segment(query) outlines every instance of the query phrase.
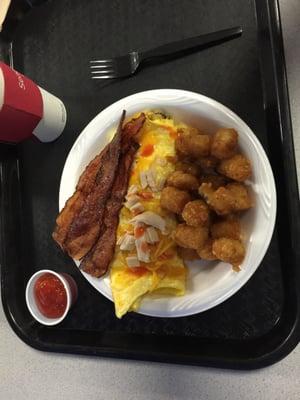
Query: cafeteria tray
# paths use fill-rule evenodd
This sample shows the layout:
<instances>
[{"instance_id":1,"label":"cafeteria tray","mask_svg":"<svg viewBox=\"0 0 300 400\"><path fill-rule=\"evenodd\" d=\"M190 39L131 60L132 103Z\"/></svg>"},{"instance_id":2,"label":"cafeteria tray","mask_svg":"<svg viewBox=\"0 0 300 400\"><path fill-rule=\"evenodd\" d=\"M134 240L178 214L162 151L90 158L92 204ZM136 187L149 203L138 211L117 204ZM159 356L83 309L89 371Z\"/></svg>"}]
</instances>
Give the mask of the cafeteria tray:
<instances>
[{"instance_id":1,"label":"cafeteria tray","mask_svg":"<svg viewBox=\"0 0 300 400\"><path fill-rule=\"evenodd\" d=\"M31 9L10 29L14 67L63 100L68 114L66 129L59 139L49 144L28 141L16 146L0 145L1 179L0 195L1 219L1 293L4 310L11 327L22 340L36 349L48 351L243 369L259 368L274 363L288 354L299 341L300 280L299 275L300 248L297 242L300 236L299 201L279 11L277 0L88 0L51 0ZM252 128L264 147L271 163L277 187L278 207L275 231L269 248L260 266L246 285L227 301L206 312L183 318L155 318L130 312L121 321L115 317L113 304L94 289L83 277L72 261L57 246L51 237L58 209L58 193L61 174L68 153L84 126L100 111L120 98L140 91L158 88L173 88L189 90L212 97L232 109ZM133 50L149 49L160 44L238 25L243 27L243 35L238 39L165 63L148 67L128 79L95 82L90 79L89 60L113 57ZM35 271L47 267L70 273L78 283L79 299L63 323L54 327L45 327L33 320L25 305L25 286L29 278ZM9 47L9 35L4 32L4 37Z\"/></svg>"}]
</instances>

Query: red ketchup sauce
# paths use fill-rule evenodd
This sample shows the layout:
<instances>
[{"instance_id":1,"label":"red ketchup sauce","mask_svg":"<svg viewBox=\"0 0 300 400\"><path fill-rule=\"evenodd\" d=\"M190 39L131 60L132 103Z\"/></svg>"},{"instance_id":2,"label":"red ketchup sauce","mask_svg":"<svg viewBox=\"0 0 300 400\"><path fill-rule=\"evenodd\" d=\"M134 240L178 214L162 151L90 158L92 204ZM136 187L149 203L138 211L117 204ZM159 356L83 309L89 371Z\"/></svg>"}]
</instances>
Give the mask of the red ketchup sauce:
<instances>
[{"instance_id":1,"label":"red ketchup sauce","mask_svg":"<svg viewBox=\"0 0 300 400\"><path fill-rule=\"evenodd\" d=\"M147 268L143 267L130 267L132 268L128 268L128 272L137 276L142 276L148 272Z\"/></svg>"},{"instance_id":2,"label":"red ketchup sauce","mask_svg":"<svg viewBox=\"0 0 300 400\"><path fill-rule=\"evenodd\" d=\"M64 313L66 309L67 305L67 294L63 284L56 276L50 273L45 273L36 280L34 287L34 295L37 306L39 310L45 317L50 318L57 318L61 317Z\"/></svg>"},{"instance_id":3,"label":"red ketchup sauce","mask_svg":"<svg viewBox=\"0 0 300 400\"><path fill-rule=\"evenodd\" d=\"M150 156L153 153L154 149L154 145L152 144L148 144L143 147L142 146L141 152L141 156L146 157Z\"/></svg>"}]
</instances>

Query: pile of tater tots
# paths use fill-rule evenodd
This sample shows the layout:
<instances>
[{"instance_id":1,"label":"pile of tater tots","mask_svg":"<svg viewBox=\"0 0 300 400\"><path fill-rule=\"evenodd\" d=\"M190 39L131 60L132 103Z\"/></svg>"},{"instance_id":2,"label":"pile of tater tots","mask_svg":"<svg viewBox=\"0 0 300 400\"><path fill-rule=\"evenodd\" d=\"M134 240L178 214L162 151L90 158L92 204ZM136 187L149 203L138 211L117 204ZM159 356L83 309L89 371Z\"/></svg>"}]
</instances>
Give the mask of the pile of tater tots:
<instances>
[{"instance_id":1,"label":"pile of tater tots","mask_svg":"<svg viewBox=\"0 0 300 400\"><path fill-rule=\"evenodd\" d=\"M187 127L178 129L178 136L175 143L176 151L176 170L168 178L161 195L161 207L177 215L178 223L176 230L173 234L178 247L178 253L185 260L194 260L200 258L206 260L221 260L232 265L237 272L245 256L245 246L243 242L240 221L240 215L254 205L248 187L245 183L251 176L251 163L238 149L238 134L236 130L225 128L220 129L212 135L205 134L195 128Z\"/></svg>"}]
</instances>

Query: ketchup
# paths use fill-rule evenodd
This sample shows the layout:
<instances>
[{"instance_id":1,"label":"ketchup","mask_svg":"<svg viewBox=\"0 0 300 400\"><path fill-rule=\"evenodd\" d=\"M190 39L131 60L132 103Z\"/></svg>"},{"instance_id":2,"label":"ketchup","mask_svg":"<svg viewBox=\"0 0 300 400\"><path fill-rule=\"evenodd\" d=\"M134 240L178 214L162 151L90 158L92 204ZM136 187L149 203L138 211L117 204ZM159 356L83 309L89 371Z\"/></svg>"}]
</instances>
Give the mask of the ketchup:
<instances>
[{"instance_id":1,"label":"ketchup","mask_svg":"<svg viewBox=\"0 0 300 400\"><path fill-rule=\"evenodd\" d=\"M34 295L37 306L39 310L45 317L50 318L57 318L61 317L64 313L66 309L67 305L67 294L63 284L58 277L50 273L45 273L36 280L34 287Z\"/></svg>"},{"instance_id":2,"label":"ketchup","mask_svg":"<svg viewBox=\"0 0 300 400\"><path fill-rule=\"evenodd\" d=\"M128 272L129 272L137 276L142 276L148 272L147 268L143 267L130 267L132 268L128 268Z\"/></svg>"},{"instance_id":3,"label":"ketchup","mask_svg":"<svg viewBox=\"0 0 300 400\"><path fill-rule=\"evenodd\" d=\"M145 227L143 226L139 226L134 229L134 233L135 239L137 239L143 236L145 231Z\"/></svg>"},{"instance_id":4,"label":"ketchup","mask_svg":"<svg viewBox=\"0 0 300 400\"><path fill-rule=\"evenodd\" d=\"M154 145L152 144L148 144L144 146L141 150L141 156L146 157L150 156L153 152L154 150Z\"/></svg>"},{"instance_id":5,"label":"ketchup","mask_svg":"<svg viewBox=\"0 0 300 400\"><path fill-rule=\"evenodd\" d=\"M145 191L141 192L139 192L138 195L143 199L148 200L153 199L154 195L153 197L153 193Z\"/></svg>"}]
</instances>

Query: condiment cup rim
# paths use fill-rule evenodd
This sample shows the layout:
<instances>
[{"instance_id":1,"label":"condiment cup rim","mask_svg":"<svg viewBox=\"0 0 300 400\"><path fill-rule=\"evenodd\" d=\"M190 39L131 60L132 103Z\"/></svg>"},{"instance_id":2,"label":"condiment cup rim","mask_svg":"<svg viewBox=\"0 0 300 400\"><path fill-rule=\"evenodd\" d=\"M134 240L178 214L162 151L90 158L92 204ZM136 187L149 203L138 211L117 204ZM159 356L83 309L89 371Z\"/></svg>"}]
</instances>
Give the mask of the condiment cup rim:
<instances>
[{"instance_id":1,"label":"condiment cup rim","mask_svg":"<svg viewBox=\"0 0 300 400\"><path fill-rule=\"evenodd\" d=\"M70 288L68 283L66 279L60 274L52 270L48 269L44 269L38 271L32 275L27 284L25 293L26 301L27 306L32 316L40 323L44 325L51 326L57 325L59 323L65 318L71 306L72 300L72 296ZM41 276L47 273L51 274L55 276L60 280L63 285L66 292L67 298L67 302L65 310L62 316L57 318L49 318L45 316L38 310L34 296L33 289L34 291L34 285L37 279Z\"/></svg>"}]
</instances>

